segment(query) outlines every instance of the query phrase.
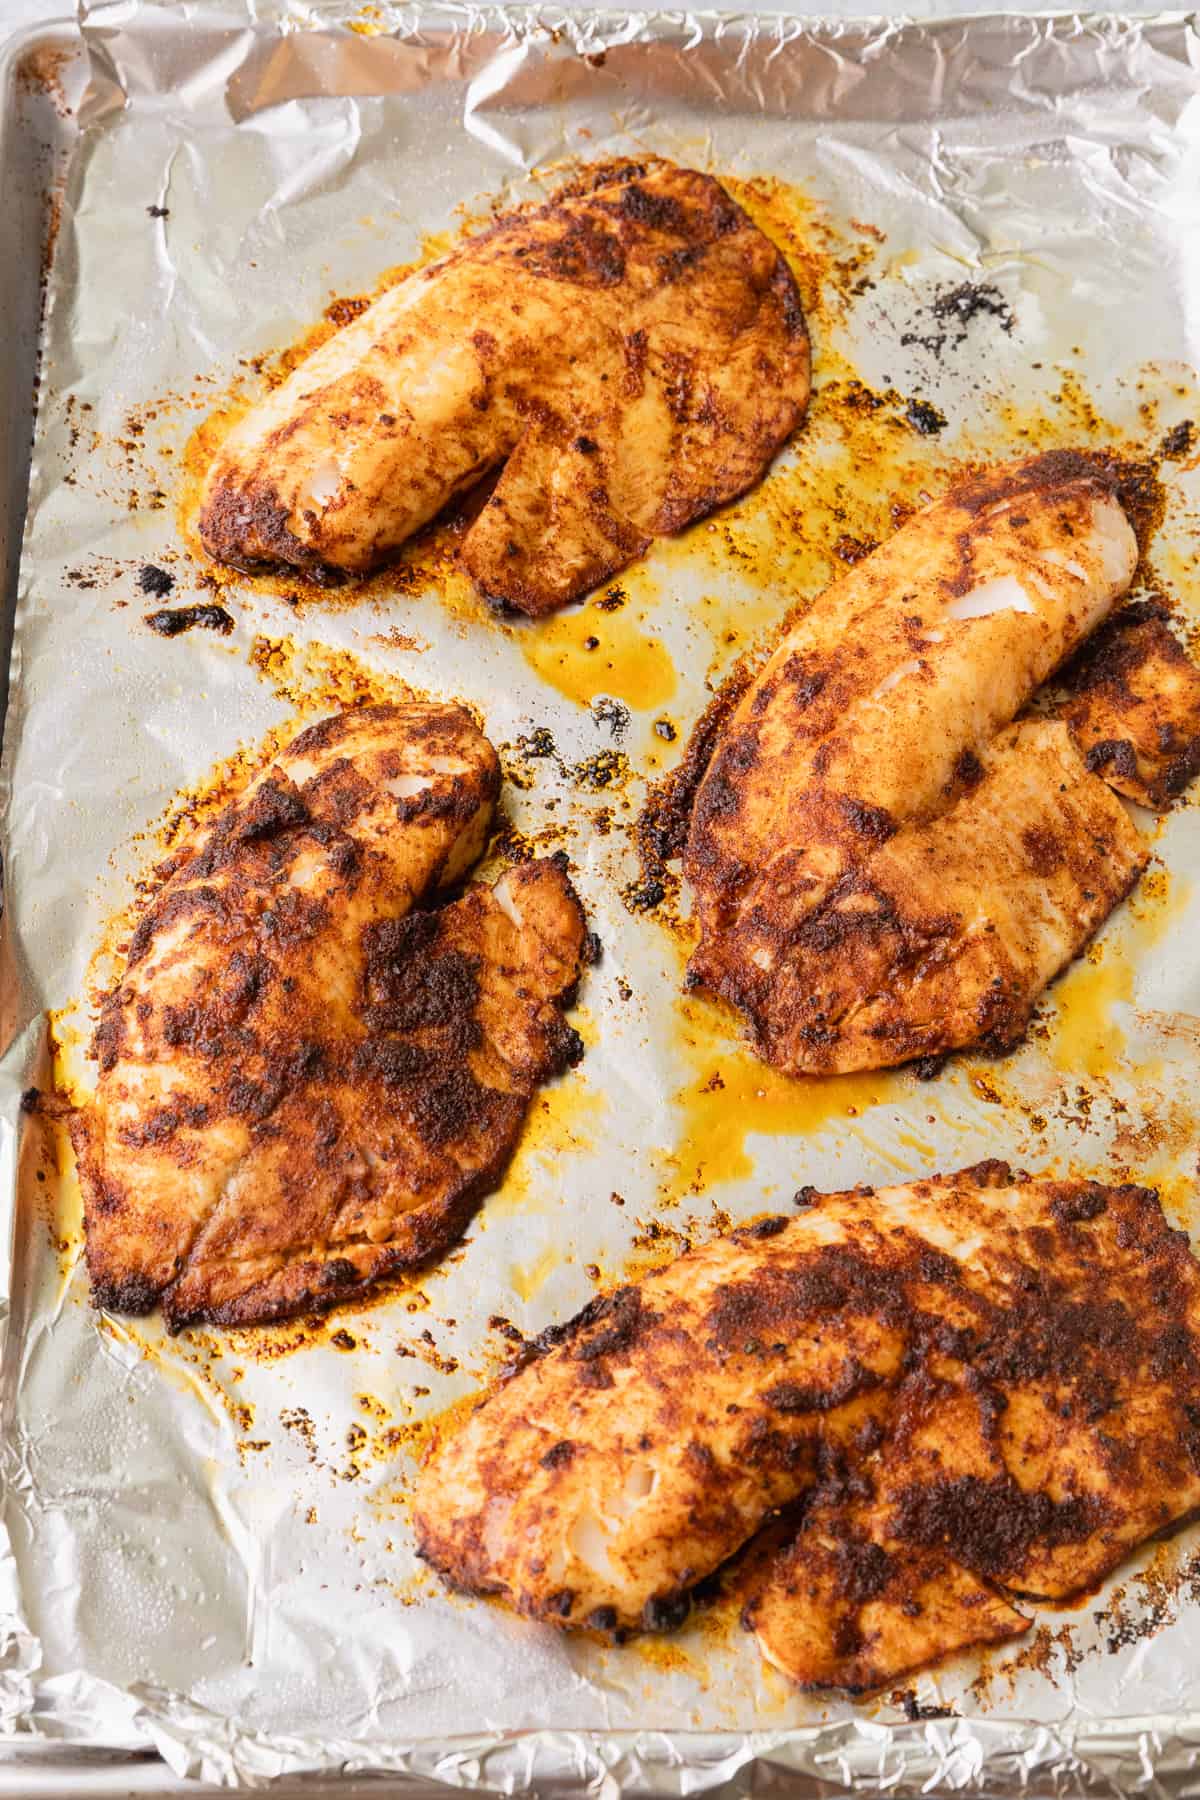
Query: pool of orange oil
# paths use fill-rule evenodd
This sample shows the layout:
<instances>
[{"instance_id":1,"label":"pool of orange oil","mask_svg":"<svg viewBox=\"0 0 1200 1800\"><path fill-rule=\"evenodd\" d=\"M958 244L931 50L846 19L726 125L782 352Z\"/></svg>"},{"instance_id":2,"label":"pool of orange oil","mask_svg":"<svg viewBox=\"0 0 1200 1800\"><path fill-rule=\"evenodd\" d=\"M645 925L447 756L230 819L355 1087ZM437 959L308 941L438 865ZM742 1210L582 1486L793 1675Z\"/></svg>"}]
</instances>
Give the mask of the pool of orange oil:
<instances>
[{"instance_id":1,"label":"pool of orange oil","mask_svg":"<svg viewBox=\"0 0 1200 1800\"><path fill-rule=\"evenodd\" d=\"M653 614L662 597L658 585L645 570L636 571L636 600L626 585L611 586L578 607L569 608L549 618L509 628L515 633L526 661L542 680L566 698L586 707L600 694L612 696L637 709L648 710L664 707L677 692L677 675L671 655L653 628Z\"/></svg>"},{"instance_id":2,"label":"pool of orange oil","mask_svg":"<svg viewBox=\"0 0 1200 1800\"><path fill-rule=\"evenodd\" d=\"M563 1202L568 1184L561 1173L564 1159L581 1157L595 1149L595 1128L608 1107L605 1095L591 1085L578 1069L535 1094L515 1152L501 1185L485 1202L481 1217L483 1226L522 1214L547 1211ZM548 1185L556 1198L538 1197ZM545 1178L553 1173L556 1179L550 1185Z\"/></svg>"},{"instance_id":3,"label":"pool of orange oil","mask_svg":"<svg viewBox=\"0 0 1200 1800\"><path fill-rule=\"evenodd\" d=\"M1183 876L1156 865L1147 871L1121 919L1125 931L1108 930L1077 960L1051 990L1052 1015L1047 1050L1053 1068L1065 1074L1103 1080L1127 1067L1127 1035L1119 1009L1133 1005L1138 965L1142 956L1162 941L1187 910L1192 884Z\"/></svg>"},{"instance_id":4,"label":"pool of orange oil","mask_svg":"<svg viewBox=\"0 0 1200 1800\"><path fill-rule=\"evenodd\" d=\"M880 1104L900 1101L910 1094L914 1077L900 1070L823 1077L787 1077L769 1067L733 1038L731 1027L714 1006L694 996L678 1001L676 1041L690 1066L689 1078L675 1097L679 1123L675 1144L666 1157L669 1186L676 1192L699 1194L719 1184L744 1179L754 1172L754 1159L746 1141L755 1134L804 1136L847 1125Z\"/></svg>"},{"instance_id":5,"label":"pool of orange oil","mask_svg":"<svg viewBox=\"0 0 1200 1800\"><path fill-rule=\"evenodd\" d=\"M1114 1011L1116 1005L1129 1003L1133 998L1134 968L1127 954L1108 943L1093 944L1062 978L1052 993L1055 1013L1047 1050L1053 1067L1065 1074L1101 1079L1112 1075L1119 1068L1127 1042L1125 1032Z\"/></svg>"}]
</instances>

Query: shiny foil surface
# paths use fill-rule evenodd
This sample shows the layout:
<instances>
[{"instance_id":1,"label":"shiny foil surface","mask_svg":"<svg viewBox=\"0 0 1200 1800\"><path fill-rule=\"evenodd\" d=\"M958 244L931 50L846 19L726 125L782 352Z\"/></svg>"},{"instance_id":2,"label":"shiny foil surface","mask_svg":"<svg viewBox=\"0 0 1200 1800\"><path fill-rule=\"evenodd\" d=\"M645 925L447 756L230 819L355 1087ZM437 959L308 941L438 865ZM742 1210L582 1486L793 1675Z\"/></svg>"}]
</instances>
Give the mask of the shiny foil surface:
<instances>
[{"instance_id":1,"label":"shiny foil surface","mask_svg":"<svg viewBox=\"0 0 1200 1800\"><path fill-rule=\"evenodd\" d=\"M789 1209L796 1189L899 1181L986 1158L1159 1185L1171 1218L1195 1231L1200 991L1200 814L1194 800L1143 824L1156 856L1144 885L1042 1005L1026 1045L999 1061L964 1053L926 1082L906 1071L791 1084L757 1064L717 1012L681 995L687 892L639 867L636 825L648 785L674 766L702 709L734 662L960 467L1058 444L1115 444L1158 455L1167 505L1151 556L1155 587L1199 630L1200 478L1189 420L1200 426L1200 46L1190 20L979 18L926 25L402 6L113 3L84 9L69 53L28 77L60 94L63 144L3 769L5 897L0 1184L5 1200L0 1709L14 1737L161 1752L176 1772L256 1787L302 1771L385 1770L475 1790L595 1793L1190 1793L1200 1790L1200 1535L1143 1548L1103 1591L1068 1609L1040 1608L1023 1643L955 1660L867 1703L796 1692L763 1664L727 1595L673 1636L605 1646L445 1593L415 1558L407 1508L416 1461L513 1347L609 1286L746 1217ZM78 1188L62 1125L19 1111L29 1085L86 1093L94 999L117 972L136 889L182 817L243 781L265 742L345 702L413 690L475 706L506 767L503 815L484 873L529 850L564 849L604 952L579 995L584 1062L537 1098L511 1170L446 1262L328 1317L259 1331L164 1333L160 1321L99 1317L88 1304ZM328 334L391 270L439 254L498 205L545 194L579 160L649 152L713 170L780 244L798 272L816 349L811 416L760 488L629 568L584 605L537 624L490 614L455 567L453 519L380 577L331 591L211 570L189 536L188 505L216 425L261 390L285 350ZM223 607L232 629L151 630L148 612L193 604ZM146 594L147 565L171 577L169 595Z\"/></svg>"}]
</instances>

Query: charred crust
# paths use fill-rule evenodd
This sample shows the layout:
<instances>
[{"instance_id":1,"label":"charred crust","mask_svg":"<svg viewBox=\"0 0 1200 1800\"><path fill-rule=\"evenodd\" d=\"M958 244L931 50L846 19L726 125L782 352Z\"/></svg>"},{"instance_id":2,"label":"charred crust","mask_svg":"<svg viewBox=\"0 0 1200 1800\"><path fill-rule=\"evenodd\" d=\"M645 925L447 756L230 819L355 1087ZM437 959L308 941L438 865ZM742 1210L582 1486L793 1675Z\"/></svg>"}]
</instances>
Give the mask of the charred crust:
<instances>
[{"instance_id":1,"label":"charred crust","mask_svg":"<svg viewBox=\"0 0 1200 1800\"><path fill-rule=\"evenodd\" d=\"M752 1241L773 1237L784 1231L791 1222L785 1215L771 1215L741 1228L734 1236Z\"/></svg>"},{"instance_id":2,"label":"charred crust","mask_svg":"<svg viewBox=\"0 0 1200 1800\"><path fill-rule=\"evenodd\" d=\"M947 1550L960 1564L983 1576L1001 1580L1021 1568L1035 1545L1049 1549L1084 1542L1104 1526L1109 1510L1099 1497L1085 1493L1056 1501L1043 1491L1025 1492L1010 1476L993 1478L962 1476L901 1490L891 1517L891 1528L902 1541L924 1548Z\"/></svg>"},{"instance_id":3,"label":"charred crust","mask_svg":"<svg viewBox=\"0 0 1200 1800\"><path fill-rule=\"evenodd\" d=\"M1170 805L1200 772L1200 673L1168 626L1169 610L1158 600L1128 604L1112 616L1067 669L1062 681L1066 692L1065 717L1083 748L1085 765L1123 791L1160 808Z\"/></svg>"},{"instance_id":4,"label":"charred crust","mask_svg":"<svg viewBox=\"0 0 1200 1800\"><path fill-rule=\"evenodd\" d=\"M727 722L749 688L753 679L751 670L742 664L727 678L694 727L682 761L667 779L652 787L638 823L637 840L646 879L657 879L666 863L683 854L691 826L694 803Z\"/></svg>"},{"instance_id":5,"label":"charred crust","mask_svg":"<svg viewBox=\"0 0 1200 1800\"><path fill-rule=\"evenodd\" d=\"M394 716L397 709L391 706L366 709L353 714L345 712L335 713L304 729L291 743L288 750L288 758L306 758L323 753L346 739L357 721L364 718L375 719Z\"/></svg>"},{"instance_id":6,"label":"charred crust","mask_svg":"<svg viewBox=\"0 0 1200 1800\"><path fill-rule=\"evenodd\" d=\"M92 1271L91 1292L93 1304L101 1310L134 1316L143 1316L153 1311L159 1302L162 1287L149 1277L138 1273L108 1276Z\"/></svg>"},{"instance_id":7,"label":"charred crust","mask_svg":"<svg viewBox=\"0 0 1200 1800\"><path fill-rule=\"evenodd\" d=\"M640 1288L627 1287L618 1290L611 1296L612 1306L603 1316L603 1328L576 1344L574 1354L577 1360L591 1362L602 1357L616 1357L625 1355L657 1320L657 1316L644 1309Z\"/></svg>"},{"instance_id":8,"label":"charred crust","mask_svg":"<svg viewBox=\"0 0 1200 1800\"><path fill-rule=\"evenodd\" d=\"M685 1591L670 1594L653 1596L646 1601L642 1609L641 1628L650 1633L667 1633L679 1629L686 1621L691 1610L691 1596Z\"/></svg>"},{"instance_id":9,"label":"charred crust","mask_svg":"<svg viewBox=\"0 0 1200 1800\"><path fill-rule=\"evenodd\" d=\"M1027 1181L1031 1178L1023 1171L1014 1169L1005 1159L988 1158L966 1168L952 1178L956 1182L982 1189L1004 1189Z\"/></svg>"},{"instance_id":10,"label":"charred crust","mask_svg":"<svg viewBox=\"0 0 1200 1800\"><path fill-rule=\"evenodd\" d=\"M326 566L319 554L294 534L290 527L290 511L269 483L259 480L238 482L231 473L217 478L199 515L198 530L205 549L216 559L247 572L274 564L301 568L312 575L326 574Z\"/></svg>"},{"instance_id":11,"label":"charred crust","mask_svg":"<svg viewBox=\"0 0 1200 1800\"><path fill-rule=\"evenodd\" d=\"M719 1352L745 1354L780 1340L786 1341L815 1317L840 1313L849 1308L873 1312L885 1319L897 1318L903 1303L894 1270L885 1270L846 1246L830 1245L807 1257L798 1267L768 1265L750 1282L724 1284L716 1289L705 1320L709 1343Z\"/></svg>"},{"instance_id":12,"label":"charred crust","mask_svg":"<svg viewBox=\"0 0 1200 1800\"><path fill-rule=\"evenodd\" d=\"M512 277L515 310L534 283L595 295L603 319L624 322L609 296L627 282L632 292L695 288L703 305L714 283L724 342L756 340L755 370L764 385L734 404L708 376L714 363L687 368L660 323L642 331L634 304L627 334L628 364L596 371L630 398L652 381L687 432L694 426L732 441L726 457L680 458L669 476L652 531L677 530L752 484L805 409L810 379L808 338L797 284L783 257L712 176L653 160L601 167L584 182L568 182L545 203L504 214L433 270L412 278L419 284L471 257ZM341 434L369 428L398 443L404 434L379 384L361 366L354 376L299 395L291 416L240 461L232 446L214 465L200 518L200 536L209 553L241 569L292 566L317 582L336 577L335 563L359 575L397 547L384 530L373 534L344 504L355 494L350 479L327 515L303 498L304 483L273 475L272 461L314 416ZM617 515L606 482L604 442L574 423L560 432L563 451L595 462L587 508L591 523L612 547L594 567L554 572L511 519L504 523L504 493L498 489L467 533L461 557L480 590L493 602L537 616L580 594L643 551L651 538ZM478 379L469 403L484 413L514 351L498 328L490 333L482 323L469 333ZM509 395L528 416L548 412L534 369ZM500 440L481 446L483 460L498 468L514 447ZM589 473L575 464L575 475L585 483Z\"/></svg>"},{"instance_id":13,"label":"charred crust","mask_svg":"<svg viewBox=\"0 0 1200 1800\"><path fill-rule=\"evenodd\" d=\"M527 1366L559 1348L571 1347L575 1360L588 1363L600 1358L627 1353L657 1321L656 1315L644 1310L640 1288L625 1286L610 1293L595 1296L570 1321L547 1328L535 1338L526 1341L503 1373L509 1380ZM594 1339L587 1335L599 1326Z\"/></svg>"},{"instance_id":14,"label":"charred crust","mask_svg":"<svg viewBox=\"0 0 1200 1800\"><path fill-rule=\"evenodd\" d=\"M619 234L605 229L600 219L587 213L566 221L561 234L557 239L520 245L513 254L523 270L534 275L585 287L608 287L618 285L624 278L626 266L625 252Z\"/></svg>"},{"instance_id":15,"label":"charred crust","mask_svg":"<svg viewBox=\"0 0 1200 1800\"><path fill-rule=\"evenodd\" d=\"M234 816L235 822L231 836L235 841L254 842L304 827L311 821L308 808L293 786L270 776L260 784L246 808Z\"/></svg>"},{"instance_id":16,"label":"charred crust","mask_svg":"<svg viewBox=\"0 0 1200 1800\"><path fill-rule=\"evenodd\" d=\"M878 1385L877 1378L852 1357L836 1378L826 1388L816 1388L791 1381L777 1383L764 1391L763 1400L772 1411L787 1415L827 1412L840 1406L860 1392Z\"/></svg>"},{"instance_id":17,"label":"charred crust","mask_svg":"<svg viewBox=\"0 0 1200 1800\"><path fill-rule=\"evenodd\" d=\"M1053 450L995 471L988 471L958 484L950 490L949 500L972 517L997 504L1040 494L1058 494L1072 487L1084 493L1113 497L1120 504L1137 536L1140 551L1144 554L1150 536L1161 519L1165 503L1161 482L1153 463L1123 457L1107 450Z\"/></svg>"},{"instance_id":18,"label":"charred crust","mask_svg":"<svg viewBox=\"0 0 1200 1800\"><path fill-rule=\"evenodd\" d=\"M563 1418L584 1422L596 1363L578 1349L611 1333L624 1354L634 1318L652 1304L672 1333L672 1296L698 1295L685 1327L693 1349L661 1363L658 1344L642 1337L635 1374L648 1382L654 1419L671 1434L691 1530L710 1534L714 1560L725 1542L718 1516L732 1475L758 1471L786 1501L787 1518L767 1519L785 1592L806 1579L804 1532L814 1527L821 1582L833 1598L831 1649L865 1686L872 1667L862 1609L881 1597L915 1617L922 1585L951 1561L995 1591L1065 1594L1068 1579L1088 1585L1127 1551L1147 1484L1163 1483L1162 1523L1200 1463L1200 1365L1190 1321L1199 1280L1185 1234L1171 1230L1150 1190L1074 1180L1043 1181L1021 1199L1010 1238L1003 1190L1029 1182L1007 1164L992 1160L915 1186L922 1204L959 1206L972 1226L982 1190L993 1190L999 1261L981 1281L971 1252L952 1258L900 1218L847 1217L848 1241L815 1247L805 1229L761 1241L735 1231L737 1276L717 1288L649 1276L638 1309L627 1288L593 1302L573 1324L542 1339L561 1358L544 1391L564 1398ZM1057 1418L1085 1430L1106 1485L1097 1489L1049 1476L1029 1492L1005 1466L1008 1433L1027 1428L1012 1408L1017 1397L1044 1404L1051 1435ZM779 1379L796 1338L846 1332L848 1351L860 1318L899 1340L878 1372L847 1354L839 1367L810 1381ZM944 1397L976 1409L983 1471L959 1474L954 1455L909 1463L905 1447ZM669 1588L587 1613L585 1625L607 1631L633 1617L644 1631L676 1630L709 1565L697 1560ZM729 1437L709 1442L705 1424L708 1387L731 1357L751 1360L730 1372ZM1119 1415L1149 1379L1160 1384L1165 1412L1145 1428L1123 1430ZM538 1417L547 1469L566 1462L548 1415L527 1395L511 1396L508 1417ZM617 1414L630 1457L659 1453L665 1445L637 1412ZM666 1370L700 1385L701 1406L671 1415ZM551 1595L528 1591L522 1577L522 1604L542 1617L576 1618ZM831 1431L822 1418L869 1389L885 1390ZM571 1483L539 1483L558 1531ZM457 1564L496 1579L475 1537ZM501 1492L527 1460L523 1448L507 1473L499 1463L485 1472ZM864 1528L864 1506L883 1526L882 1542ZM1013 1630L1011 1608L997 1619L997 1635ZM743 1617L752 1629L758 1623L753 1596Z\"/></svg>"},{"instance_id":19,"label":"charred crust","mask_svg":"<svg viewBox=\"0 0 1200 1800\"><path fill-rule=\"evenodd\" d=\"M857 1610L880 1596L886 1589L894 1574L894 1560L878 1543L851 1539L837 1546L835 1553L835 1593L849 1607Z\"/></svg>"},{"instance_id":20,"label":"charred crust","mask_svg":"<svg viewBox=\"0 0 1200 1800\"><path fill-rule=\"evenodd\" d=\"M874 844L884 843L895 834L897 827L896 821L888 811L881 807L868 805L848 796L839 796L839 805L846 820L857 835Z\"/></svg>"},{"instance_id":21,"label":"charred crust","mask_svg":"<svg viewBox=\"0 0 1200 1800\"><path fill-rule=\"evenodd\" d=\"M546 1047L547 1075L557 1075L579 1065L587 1050L581 1034L561 1018L553 1022Z\"/></svg>"},{"instance_id":22,"label":"charred crust","mask_svg":"<svg viewBox=\"0 0 1200 1800\"><path fill-rule=\"evenodd\" d=\"M688 231L690 222L686 210L674 196L651 191L636 181L632 181L623 188L616 208L620 214L638 225L666 233L682 235Z\"/></svg>"}]
</instances>

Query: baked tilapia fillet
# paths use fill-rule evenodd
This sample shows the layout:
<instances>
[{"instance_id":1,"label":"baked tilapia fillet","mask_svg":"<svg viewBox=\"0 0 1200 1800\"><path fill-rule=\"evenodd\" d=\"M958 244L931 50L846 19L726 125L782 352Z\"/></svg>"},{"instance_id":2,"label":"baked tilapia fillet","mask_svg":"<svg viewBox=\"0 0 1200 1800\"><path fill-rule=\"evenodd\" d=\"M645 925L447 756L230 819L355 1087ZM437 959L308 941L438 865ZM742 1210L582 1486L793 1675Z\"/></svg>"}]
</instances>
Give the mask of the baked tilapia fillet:
<instances>
[{"instance_id":1,"label":"baked tilapia fillet","mask_svg":"<svg viewBox=\"0 0 1200 1800\"><path fill-rule=\"evenodd\" d=\"M422 1473L413 1508L421 1553L460 1591L499 1595L524 1614L555 1625L613 1631L671 1629L687 1615L690 1591L761 1533L744 1568L745 1616L767 1656L802 1684L874 1688L953 1650L1025 1631L1019 1597L1062 1598L1094 1587L1137 1546L1200 1506L1200 1268L1150 1190L1078 1180L1031 1179L989 1164L905 1186L816 1196L799 1216L763 1219L599 1300L533 1345L524 1364L435 1452Z\"/></svg>"},{"instance_id":2,"label":"baked tilapia fillet","mask_svg":"<svg viewBox=\"0 0 1200 1800\"><path fill-rule=\"evenodd\" d=\"M544 205L516 212L387 292L305 361L231 430L204 481L199 535L213 557L240 566L279 562L306 570L366 571L386 559L456 496L497 470L500 478L461 545L464 565L481 592L532 615L579 596L643 552L657 535L677 531L756 483L804 413L810 386L809 343L796 284L781 254L711 176L655 160L609 164L590 170Z\"/></svg>"},{"instance_id":3,"label":"baked tilapia fillet","mask_svg":"<svg viewBox=\"0 0 1200 1800\"><path fill-rule=\"evenodd\" d=\"M828 1073L891 1065L981 1042L1000 1049L1018 1041L1044 988L1076 956L1141 874L1149 849L1117 793L1151 805L1169 804L1200 764L1200 677L1157 610L1112 614L1133 578L1139 548L1121 499L1120 472L1098 457L1058 451L959 483L827 590L788 632L719 732L695 796L683 861L700 928L688 978L744 1012L761 1055L787 1072ZM1035 694L1088 639L1093 642L1052 713L1021 717Z\"/></svg>"},{"instance_id":4,"label":"baked tilapia fillet","mask_svg":"<svg viewBox=\"0 0 1200 1800\"><path fill-rule=\"evenodd\" d=\"M245 1325L327 1307L446 1250L503 1172L536 1087L577 1059L581 1042L563 1017L580 975L586 936L581 909L559 860L530 861L445 903L484 848L500 778L495 752L465 711L454 705L414 703L360 707L305 729L212 825L196 829L178 851L132 933L124 976L103 1002L92 1050L100 1067L94 1099L75 1113L71 1126L83 1185L88 1266L97 1305L139 1313L160 1305L172 1329L200 1321Z\"/></svg>"}]
</instances>

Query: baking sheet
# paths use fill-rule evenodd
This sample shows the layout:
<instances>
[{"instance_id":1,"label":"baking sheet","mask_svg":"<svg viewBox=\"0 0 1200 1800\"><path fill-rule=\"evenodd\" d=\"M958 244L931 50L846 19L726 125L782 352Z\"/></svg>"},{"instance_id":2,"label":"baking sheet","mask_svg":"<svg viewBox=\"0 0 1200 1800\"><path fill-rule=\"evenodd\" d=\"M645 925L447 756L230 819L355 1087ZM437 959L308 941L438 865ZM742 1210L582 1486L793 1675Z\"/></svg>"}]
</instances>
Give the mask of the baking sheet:
<instances>
[{"instance_id":1,"label":"baking sheet","mask_svg":"<svg viewBox=\"0 0 1200 1800\"><path fill-rule=\"evenodd\" d=\"M791 1788L1188 1789L1200 1720L1200 1539L1194 1531L1141 1556L1080 1610L1039 1609L1036 1633L1015 1651L959 1660L866 1707L792 1694L718 1610L671 1639L607 1650L442 1594L412 1558L406 1488L431 1426L496 1368L511 1329L534 1333L609 1283L736 1219L786 1206L795 1188L886 1181L989 1157L1159 1182L1172 1215L1194 1224L1200 814L1184 806L1156 829L1152 878L1045 1006L1028 1046L998 1064L962 1057L926 1084L907 1074L789 1085L754 1064L710 1011L679 1001L684 898L648 907L631 838L647 779L670 767L714 684L739 655L959 460L1095 439L1153 445L1199 411L1196 38L1190 22L979 20L927 27L395 8L158 7L125 0L82 15L83 81L53 267L3 769L8 932L0 1164L15 1242L4 1387L1 1707L12 1733L161 1750L176 1771L253 1784L309 1769L390 1769L469 1786L652 1792L749 1787L786 1770ZM156 1321L97 1320L85 1303L76 1187L61 1141L18 1123L19 1093L47 1073L47 1009L66 1082L84 1083L87 1007L175 796L243 778L255 743L342 700L405 685L477 704L506 763L507 848L565 847L605 952L581 994L586 1061L538 1102L509 1176L446 1265L322 1324L164 1340ZM388 268L433 253L493 200L542 192L564 159L649 150L721 172L793 256L812 315L818 385L810 421L762 489L630 569L596 601L537 627L490 617L446 561L452 531L367 588L314 597L280 582L223 586L235 631L161 639L145 628L137 571L150 562L174 577L173 602L214 597L186 548L176 507L203 418L264 379L259 365ZM1155 552L1156 576L1193 624L1199 480L1186 445L1162 465L1170 503ZM989 305L944 304L964 283Z\"/></svg>"}]
</instances>

